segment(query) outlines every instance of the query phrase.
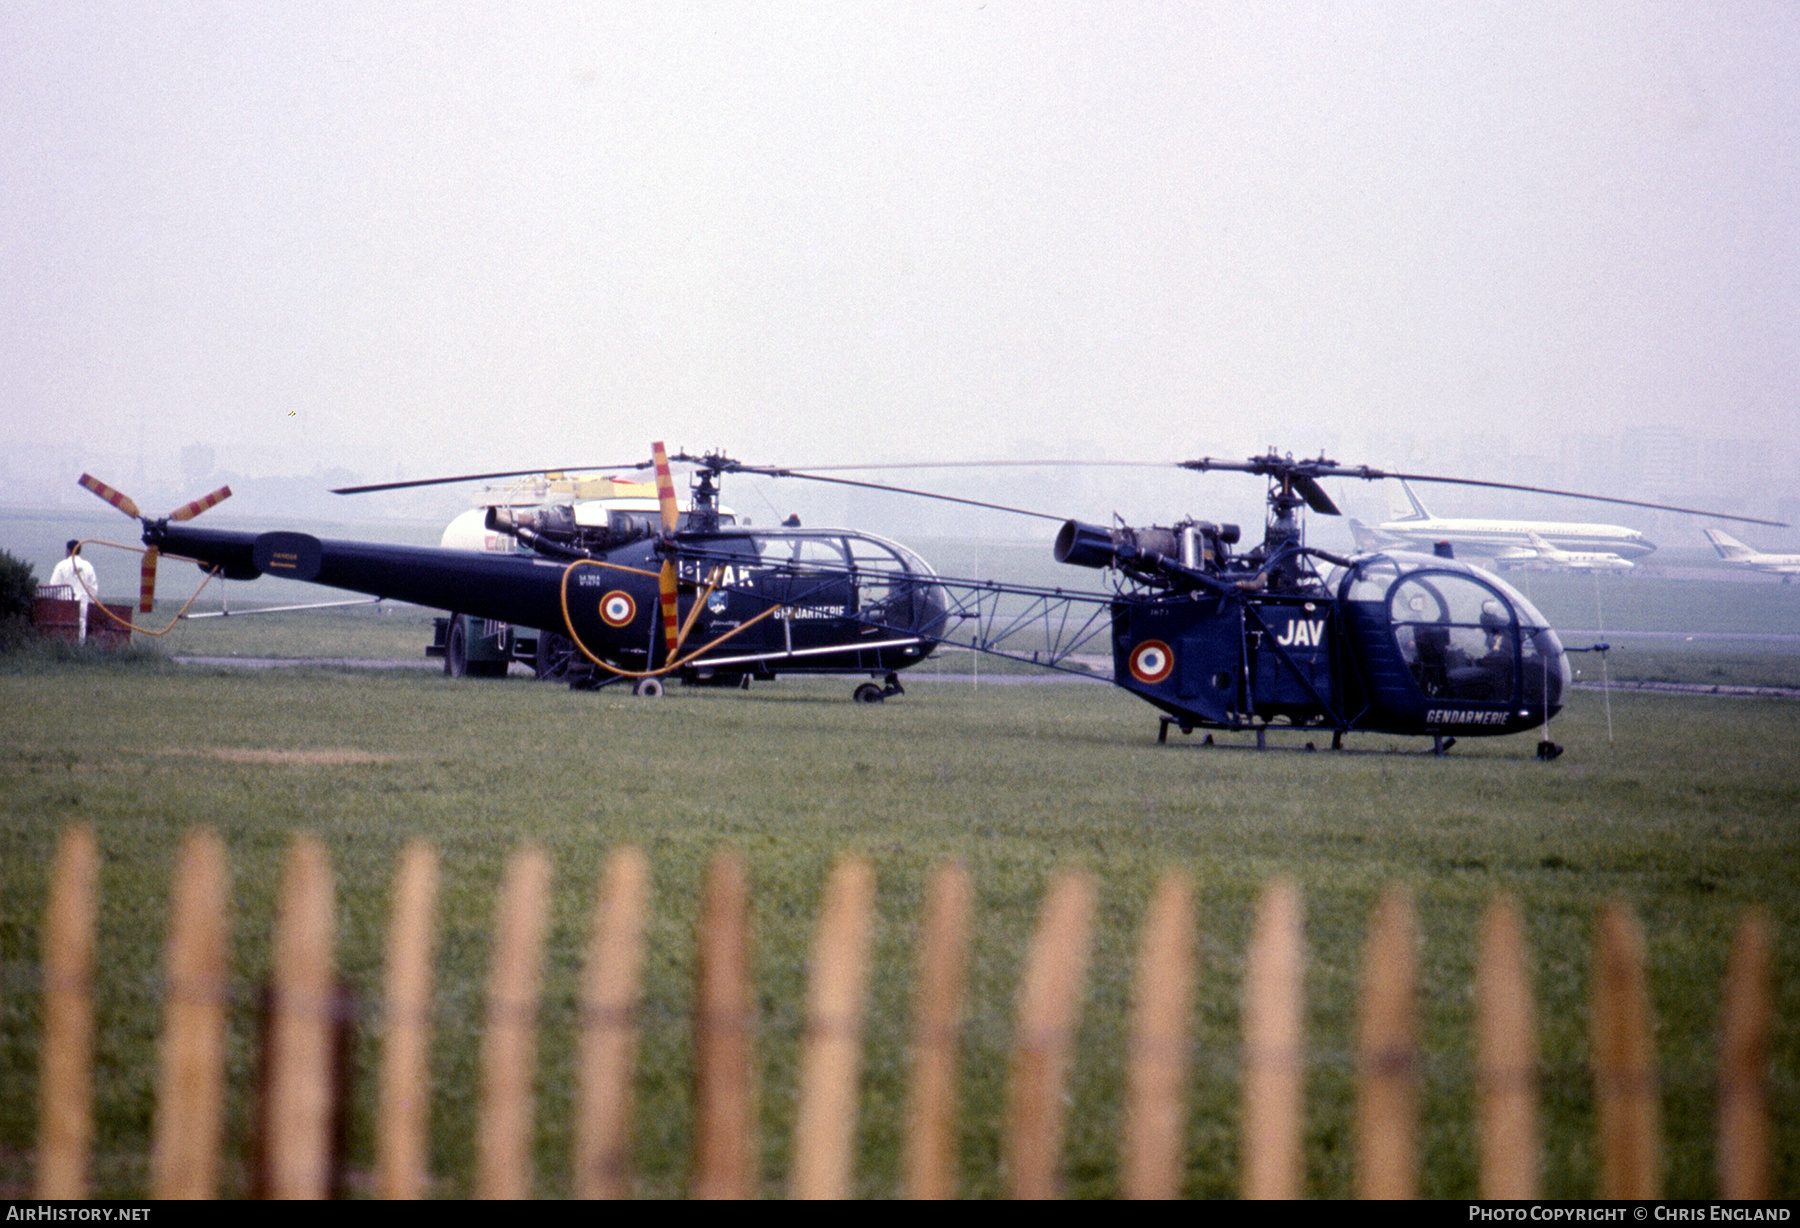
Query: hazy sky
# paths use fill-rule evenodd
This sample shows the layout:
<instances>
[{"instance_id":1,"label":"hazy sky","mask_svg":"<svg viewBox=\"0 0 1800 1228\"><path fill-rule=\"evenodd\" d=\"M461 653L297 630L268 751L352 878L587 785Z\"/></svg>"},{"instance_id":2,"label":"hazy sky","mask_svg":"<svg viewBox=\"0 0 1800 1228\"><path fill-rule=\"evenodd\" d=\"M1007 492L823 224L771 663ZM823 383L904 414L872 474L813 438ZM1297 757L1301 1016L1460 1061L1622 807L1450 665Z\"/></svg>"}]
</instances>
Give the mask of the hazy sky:
<instances>
[{"instance_id":1,"label":"hazy sky","mask_svg":"<svg viewBox=\"0 0 1800 1228\"><path fill-rule=\"evenodd\" d=\"M46 468L88 467L178 488L182 446L208 443L221 470L282 475L342 467L369 478L636 458L651 438L778 463L1100 452L1116 460L1328 448L1344 462L1433 463L1356 451L1409 428L1477 442L1438 462L1455 473L1483 446L1552 452L1559 437L1689 425L1796 446L1800 407L1800 6L1779 3L1214 4L387 4L86 4L12 3L0 28L0 390L14 490Z\"/></svg>"}]
</instances>

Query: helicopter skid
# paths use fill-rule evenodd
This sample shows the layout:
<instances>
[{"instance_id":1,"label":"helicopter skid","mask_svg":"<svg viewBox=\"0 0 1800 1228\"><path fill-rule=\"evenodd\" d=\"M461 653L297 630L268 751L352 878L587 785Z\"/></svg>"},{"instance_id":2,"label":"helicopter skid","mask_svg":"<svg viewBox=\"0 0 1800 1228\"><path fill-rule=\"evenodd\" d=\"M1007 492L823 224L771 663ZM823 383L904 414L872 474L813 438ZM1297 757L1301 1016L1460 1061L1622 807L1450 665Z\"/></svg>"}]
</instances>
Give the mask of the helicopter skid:
<instances>
[{"instance_id":1,"label":"helicopter skid","mask_svg":"<svg viewBox=\"0 0 1800 1228\"><path fill-rule=\"evenodd\" d=\"M1244 724L1235 726L1208 726L1198 746L1232 749L1253 749L1249 747L1216 742L1214 734L1223 732L1252 733L1256 739L1255 750L1269 749L1268 736L1271 733L1320 735L1331 727L1315 725ZM1159 718L1158 744L1166 744L1171 726L1184 736L1192 734L1199 726L1175 716L1164 715ZM1332 736L1330 750L1341 750L1344 730L1331 730ZM1316 742L1308 741L1303 749L1310 752L1317 749Z\"/></svg>"},{"instance_id":2,"label":"helicopter skid","mask_svg":"<svg viewBox=\"0 0 1800 1228\"><path fill-rule=\"evenodd\" d=\"M1275 746L1269 742L1270 733L1320 735L1330 727L1269 724L1229 727L1202 727L1173 716L1159 717L1158 745L1167 745L1171 727L1186 737L1201 728L1203 735L1199 741L1187 744L1196 748L1263 751L1274 750L1314 754L1322 748L1315 739L1300 745ZM1342 754L1421 755L1444 758L1459 740L1454 736L1439 733L1431 735L1432 745L1415 749L1346 748L1343 741L1346 730L1332 730L1329 750ZM1535 757L1544 762L1553 761L1563 753L1563 747L1545 740L1535 747ZM1255 744L1216 741L1215 733L1246 733L1255 735Z\"/></svg>"}]
</instances>

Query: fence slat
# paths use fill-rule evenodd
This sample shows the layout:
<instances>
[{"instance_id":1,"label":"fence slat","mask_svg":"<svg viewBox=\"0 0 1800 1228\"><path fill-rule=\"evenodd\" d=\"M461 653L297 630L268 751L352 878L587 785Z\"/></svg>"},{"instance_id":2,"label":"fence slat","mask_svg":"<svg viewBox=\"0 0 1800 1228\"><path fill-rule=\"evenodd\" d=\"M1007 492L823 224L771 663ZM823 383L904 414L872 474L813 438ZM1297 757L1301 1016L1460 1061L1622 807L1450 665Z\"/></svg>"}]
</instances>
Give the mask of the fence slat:
<instances>
[{"instance_id":1,"label":"fence slat","mask_svg":"<svg viewBox=\"0 0 1800 1228\"><path fill-rule=\"evenodd\" d=\"M91 1069L93 1022L93 987L98 861L97 844L91 828L83 825L69 828L60 838L47 905L42 959L44 1003L37 1197L43 1199L78 1199L86 1197L89 1150L92 1132Z\"/></svg>"},{"instance_id":2,"label":"fence slat","mask_svg":"<svg viewBox=\"0 0 1800 1228\"><path fill-rule=\"evenodd\" d=\"M185 839L176 868L166 960L164 1020L152 1166L152 1197L158 1199L210 1199L216 1196L221 1142L227 980L228 895L224 846L215 832L193 832Z\"/></svg>"},{"instance_id":3,"label":"fence slat","mask_svg":"<svg viewBox=\"0 0 1800 1228\"><path fill-rule=\"evenodd\" d=\"M333 872L321 843L296 835L284 861L263 1011L251 1189L258 1197L313 1198L343 1195L341 1152L333 1153L333 1109L346 1109L353 997L333 980ZM228 869L219 836L200 830L184 839L172 885L150 1189L156 1199L215 1197L219 1183L229 959ZM850 1197L876 881L868 860L849 856L831 873L812 947L790 1182L795 1197ZM758 1190L749 881L743 858L726 851L709 866L697 936L693 1195L751 1198ZM583 1198L631 1195L630 1132L650 869L641 851L622 847L611 856L596 901L580 1001L574 1192ZM1002 1145L1010 1193L1023 1199L1058 1195L1066 1094L1089 958L1095 890L1090 874L1063 870L1047 890L1021 976ZM1180 1194L1195 976L1193 891L1186 875L1169 872L1146 909L1137 961L1120 1144L1120 1191L1136 1199ZM46 1200L85 1197L90 1158L98 855L91 829L76 825L60 839L44 916L41 1098L35 1196ZM531 1195L536 1031L552 867L542 851L526 844L511 857L497 900L481 1055L475 1192L487 1198ZM1300 889L1279 878L1263 890L1245 960L1242 1178L1246 1198L1298 1197L1303 1183L1304 955ZM1357 1189L1366 1198L1417 1196L1420 1082L1418 934L1409 894L1391 887L1371 914L1357 1024ZM1649 1201L1659 1196L1662 1138L1643 932L1628 905L1612 901L1597 916L1591 985L1600 1197ZM1497 895L1484 917L1475 987L1481 1197L1524 1201L1540 1197L1539 1059L1529 961L1517 902ZM379 1192L409 1199L427 1192L435 852L415 841L397 863L389 936L383 1078L376 1132ZM952 862L933 873L921 926L905 1180L912 1197L947 1197L957 1192L956 1083L973 892L966 869ZM1771 922L1761 909L1746 909L1735 932L1721 996L1717 1164L1723 1198L1768 1199L1774 1162L1767 1080L1773 1009Z\"/></svg>"},{"instance_id":4,"label":"fence slat","mask_svg":"<svg viewBox=\"0 0 1800 1228\"><path fill-rule=\"evenodd\" d=\"M1413 913L1409 897L1402 889L1390 888L1376 905L1366 949L1364 978L1359 1011L1357 1114L1358 1193L1365 1199L1409 1199L1417 1196L1418 1030L1416 1004L1417 970Z\"/></svg>"},{"instance_id":5,"label":"fence slat","mask_svg":"<svg viewBox=\"0 0 1800 1228\"><path fill-rule=\"evenodd\" d=\"M919 951L913 1039L913 1079L907 1153L907 1192L911 1198L940 1200L954 1197L958 1189L956 1137L957 1108L955 1098L964 1007L969 922L972 894L968 871L959 861L938 866L929 884Z\"/></svg>"},{"instance_id":6,"label":"fence slat","mask_svg":"<svg viewBox=\"0 0 1800 1228\"><path fill-rule=\"evenodd\" d=\"M1184 1096L1189 1065L1190 1020L1195 987L1194 952L1195 937L1191 884L1185 875L1172 872L1163 877L1147 911L1137 970L1127 1081L1127 1099L1121 1159L1121 1187L1126 1198L1166 1200L1179 1197L1186 1116Z\"/></svg>"},{"instance_id":7,"label":"fence slat","mask_svg":"<svg viewBox=\"0 0 1800 1228\"><path fill-rule=\"evenodd\" d=\"M866 859L850 858L840 863L830 877L813 950L793 1150L792 1196L803 1199L845 1199L853 1192L852 1149L855 1133L868 947L875 893L874 875Z\"/></svg>"},{"instance_id":8,"label":"fence slat","mask_svg":"<svg viewBox=\"0 0 1800 1228\"><path fill-rule=\"evenodd\" d=\"M1771 937L1768 917L1761 909L1749 909L1742 918L1732 943L1722 1001L1717 1154L1720 1197L1727 1199L1762 1200L1772 1197L1772 1153L1766 1079L1767 1052L1772 1012L1770 979Z\"/></svg>"},{"instance_id":9,"label":"fence slat","mask_svg":"<svg viewBox=\"0 0 1800 1228\"><path fill-rule=\"evenodd\" d=\"M1303 994L1302 919L1299 890L1292 881L1281 877L1270 883L1263 893L1247 958L1245 982L1244 1119L1243 1157L1244 1197L1254 1199L1295 1199L1301 1192L1301 1111L1305 1062L1302 1010Z\"/></svg>"},{"instance_id":10,"label":"fence slat","mask_svg":"<svg viewBox=\"0 0 1800 1228\"><path fill-rule=\"evenodd\" d=\"M645 905L649 883L648 862L639 849L618 848L610 858L596 904L583 984L574 1175L576 1197L586 1199L631 1197L631 1140L632 1081L636 1062Z\"/></svg>"},{"instance_id":11,"label":"fence slat","mask_svg":"<svg viewBox=\"0 0 1800 1228\"><path fill-rule=\"evenodd\" d=\"M1534 1004L1521 920L1515 900L1502 894L1491 903L1484 923L1477 976L1478 1078L1480 1130L1480 1197L1495 1200L1534 1200L1540 1197L1541 1164L1538 1125L1538 1056Z\"/></svg>"},{"instance_id":12,"label":"fence slat","mask_svg":"<svg viewBox=\"0 0 1800 1228\"><path fill-rule=\"evenodd\" d=\"M1012 1197L1020 1199L1049 1199L1059 1194L1059 1166L1063 1127L1063 1088L1077 1030L1087 960L1094 889L1091 877L1083 871L1065 870L1052 881L1030 949L1019 994L1018 1019L1010 1080L1006 1143Z\"/></svg>"},{"instance_id":13,"label":"fence slat","mask_svg":"<svg viewBox=\"0 0 1800 1228\"><path fill-rule=\"evenodd\" d=\"M438 872L436 853L425 841L413 841L403 851L395 877L387 948L385 1029L378 1142L377 1181L382 1197L395 1200L423 1198L428 1186L430 1157L427 1135L430 1102L429 1051L432 1033L434 917Z\"/></svg>"},{"instance_id":14,"label":"fence slat","mask_svg":"<svg viewBox=\"0 0 1800 1228\"><path fill-rule=\"evenodd\" d=\"M1607 1199L1653 1200L1660 1196L1660 1121L1642 931L1629 907L1616 901L1604 906L1597 929L1594 983L1594 1037L1596 1092L1598 1104L1600 1157L1599 1197Z\"/></svg>"},{"instance_id":15,"label":"fence slat","mask_svg":"<svg viewBox=\"0 0 1800 1228\"><path fill-rule=\"evenodd\" d=\"M266 1151L266 1189L276 1199L323 1199L331 1182L330 1135L332 1120L332 1017L334 1005L333 959L334 931L332 875L326 851L313 836L296 836L286 862L275 932L273 1014L270 1026Z\"/></svg>"},{"instance_id":16,"label":"fence slat","mask_svg":"<svg viewBox=\"0 0 1800 1228\"><path fill-rule=\"evenodd\" d=\"M730 852L718 855L709 868L699 933L698 984L695 1018L695 1156L692 1195L701 1199L745 1199L755 1194L756 1173L754 1140L753 1023L751 1000L747 870L741 858Z\"/></svg>"},{"instance_id":17,"label":"fence slat","mask_svg":"<svg viewBox=\"0 0 1800 1228\"><path fill-rule=\"evenodd\" d=\"M477 1196L488 1199L522 1199L531 1197L532 1178L533 1078L536 1054L536 1029L543 942L551 869L545 853L534 845L526 845L511 858L497 905L495 942L489 970L488 993L481 1050L483 1089L479 1114Z\"/></svg>"}]
</instances>

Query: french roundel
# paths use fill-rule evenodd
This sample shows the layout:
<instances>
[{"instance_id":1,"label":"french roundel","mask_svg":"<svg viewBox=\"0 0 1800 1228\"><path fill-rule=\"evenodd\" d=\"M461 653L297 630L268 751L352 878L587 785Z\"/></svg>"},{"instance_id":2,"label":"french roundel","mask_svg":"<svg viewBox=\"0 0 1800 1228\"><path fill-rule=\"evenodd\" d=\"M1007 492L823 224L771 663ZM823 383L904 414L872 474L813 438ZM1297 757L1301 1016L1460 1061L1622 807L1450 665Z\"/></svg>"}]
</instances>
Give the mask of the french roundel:
<instances>
[{"instance_id":1,"label":"french roundel","mask_svg":"<svg viewBox=\"0 0 1800 1228\"><path fill-rule=\"evenodd\" d=\"M615 590L606 594L600 601L599 610L602 618L609 626L622 627L630 625L636 617L635 603L630 595L622 591Z\"/></svg>"},{"instance_id":2,"label":"french roundel","mask_svg":"<svg viewBox=\"0 0 1800 1228\"><path fill-rule=\"evenodd\" d=\"M1173 654L1167 644L1157 640L1150 640L1142 643L1132 650L1129 659L1129 668L1134 679L1148 686L1162 682L1171 674L1174 663Z\"/></svg>"}]
</instances>

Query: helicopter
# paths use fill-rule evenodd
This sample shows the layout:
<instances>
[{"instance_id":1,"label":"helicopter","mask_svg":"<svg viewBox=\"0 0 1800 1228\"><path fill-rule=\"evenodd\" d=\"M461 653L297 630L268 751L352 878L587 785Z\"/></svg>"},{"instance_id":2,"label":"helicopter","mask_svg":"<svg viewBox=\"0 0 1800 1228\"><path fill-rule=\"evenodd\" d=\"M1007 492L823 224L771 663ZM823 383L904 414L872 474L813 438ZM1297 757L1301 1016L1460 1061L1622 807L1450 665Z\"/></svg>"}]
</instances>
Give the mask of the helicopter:
<instances>
[{"instance_id":1,"label":"helicopter","mask_svg":"<svg viewBox=\"0 0 1800 1228\"><path fill-rule=\"evenodd\" d=\"M1111 592L1091 592L936 577L942 614L918 629L938 642L1091 676L1092 648L1110 647L1112 682L1162 710L1159 742L1171 729L1252 732L1259 750L1272 732L1329 733L1335 750L1351 732L1428 737L1440 755L1460 737L1507 735L1542 728L1538 757L1551 760L1562 752L1548 737L1548 722L1561 709L1572 678L1567 653L1608 648L1566 649L1544 616L1511 584L1456 557L1447 542L1430 554L1384 549L1347 558L1305 545L1301 511L1340 515L1321 478L1398 479L1512 489L1699 514L1693 509L1498 482L1400 473L1270 452L1243 460L1207 458L1174 463L1190 472L1240 472L1266 479L1268 508L1261 542L1244 550L1240 527L1187 518L1165 528L1062 522L1052 550L1057 562L1110 573ZM714 457L713 470L838 482L819 473L744 466ZM695 564L724 561L701 542L684 551Z\"/></svg>"},{"instance_id":2,"label":"helicopter","mask_svg":"<svg viewBox=\"0 0 1800 1228\"><path fill-rule=\"evenodd\" d=\"M204 572L234 581L273 575L542 630L546 651L563 653L570 682L588 687L625 682L639 695L660 695L669 676L694 684L738 685L783 674L858 674L871 678L852 693L859 702L874 702L903 692L897 673L927 658L934 642L922 629L941 623L941 599L929 564L907 547L872 534L843 529L751 529L721 522L707 458L676 457L701 464L691 511L678 509L668 453L660 442L652 446L658 496L654 512L586 523L569 504L517 511L499 505L486 510L487 529L515 539L525 549L502 553L333 540L285 530L257 533L191 527L185 522L230 495L227 488L159 520L144 516L127 496L87 474L79 484L143 523L143 609L148 612L159 555L194 560ZM447 672L461 674L469 661L469 621L457 616L448 622Z\"/></svg>"},{"instance_id":3,"label":"helicopter","mask_svg":"<svg viewBox=\"0 0 1800 1228\"><path fill-rule=\"evenodd\" d=\"M1507 735L1541 727L1540 758L1561 753L1546 735L1571 683L1568 650L1529 599L1501 579L1452 556L1389 550L1344 557L1306 545L1300 510L1339 515L1322 478L1401 479L1530 491L1704 515L1693 509L1472 479L1402 473L1280 455L1167 462L1193 472L1238 472L1266 479L1268 508L1261 543L1245 548L1239 526L1186 518L1168 526L1102 526L991 503L803 471L742 464L721 454L670 457L658 442L651 462L617 467L656 469L658 518L584 525L571 507L488 508L485 525L525 548L511 555L337 541L292 532L244 533L189 528L179 514L142 522L146 559L171 553L233 580L268 573L537 628L565 638L586 665L577 686L630 682L636 694L661 694L664 679L739 685L784 673L867 674L852 696L868 704L902 692L897 675L948 644L1093 678L1093 660L1110 658L1111 681L1161 710L1160 742L1171 729L1253 733L1260 749L1270 733L1330 734L1333 750L1351 733L1428 737L1439 754L1461 737ZM1111 587L1096 591L945 578L900 543L848 529L757 528L719 523L717 478L727 473L836 482L1057 520L1056 561L1108 574ZM684 521L674 494L671 459L697 466L691 506ZM84 474L81 484L133 515L112 489Z\"/></svg>"}]
</instances>

